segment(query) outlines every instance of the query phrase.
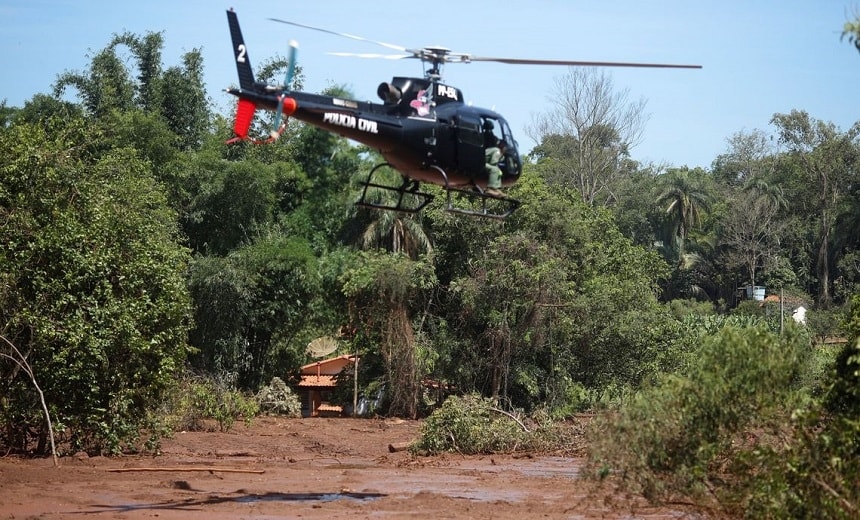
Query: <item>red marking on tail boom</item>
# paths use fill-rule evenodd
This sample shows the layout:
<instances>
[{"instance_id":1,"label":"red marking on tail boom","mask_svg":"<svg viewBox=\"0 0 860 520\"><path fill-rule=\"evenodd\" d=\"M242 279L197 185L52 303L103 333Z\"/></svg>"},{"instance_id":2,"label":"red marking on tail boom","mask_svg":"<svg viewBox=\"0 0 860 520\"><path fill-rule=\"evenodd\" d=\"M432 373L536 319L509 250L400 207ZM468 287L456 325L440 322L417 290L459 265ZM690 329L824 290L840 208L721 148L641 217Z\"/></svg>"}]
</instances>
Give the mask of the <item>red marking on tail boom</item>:
<instances>
[{"instance_id":1,"label":"red marking on tail boom","mask_svg":"<svg viewBox=\"0 0 860 520\"><path fill-rule=\"evenodd\" d=\"M247 139L250 126L257 107L254 102L246 99L239 99L236 118L234 124L234 132L240 139Z\"/></svg>"},{"instance_id":2,"label":"red marking on tail boom","mask_svg":"<svg viewBox=\"0 0 860 520\"><path fill-rule=\"evenodd\" d=\"M237 111L233 129L235 137L227 141L228 145L241 141L247 140L251 141L255 144L267 144L276 141L286 127L286 122L280 125L279 128L273 130L267 139L255 140L250 139L248 133L256 111L258 107L256 103L246 98L240 98L238 102ZM296 100L293 98L284 96L279 98L278 105L285 116L288 117L295 113L298 107Z\"/></svg>"}]
</instances>

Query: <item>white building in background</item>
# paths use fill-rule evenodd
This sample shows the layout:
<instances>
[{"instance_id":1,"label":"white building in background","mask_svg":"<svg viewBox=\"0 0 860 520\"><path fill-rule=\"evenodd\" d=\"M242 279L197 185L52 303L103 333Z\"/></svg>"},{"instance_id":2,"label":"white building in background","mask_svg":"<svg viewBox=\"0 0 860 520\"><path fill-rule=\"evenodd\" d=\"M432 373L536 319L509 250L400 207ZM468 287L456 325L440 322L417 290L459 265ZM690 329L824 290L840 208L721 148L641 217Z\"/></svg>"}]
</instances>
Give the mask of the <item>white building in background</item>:
<instances>
[{"instance_id":1,"label":"white building in background","mask_svg":"<svg viewBox=\"0 0 860 520\"><path fill-rule=\"evenodd\" d=\"M801 305L796 308L792 314L792 318L799 324L806 324L806 313L807 309L802 305Z\"/></svg>"}]
</instances>

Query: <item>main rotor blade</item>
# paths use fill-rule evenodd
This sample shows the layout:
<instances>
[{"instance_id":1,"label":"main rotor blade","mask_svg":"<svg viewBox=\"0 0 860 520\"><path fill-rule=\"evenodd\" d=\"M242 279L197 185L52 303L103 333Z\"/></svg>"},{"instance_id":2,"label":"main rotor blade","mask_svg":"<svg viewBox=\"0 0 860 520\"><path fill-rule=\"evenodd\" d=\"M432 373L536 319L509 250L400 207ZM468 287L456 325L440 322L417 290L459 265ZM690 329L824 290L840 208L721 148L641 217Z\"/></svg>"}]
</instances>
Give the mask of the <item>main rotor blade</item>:
<instances>
[{"instance_id":1,"label":"main rotor blade","mask_svg":"<svg viewBox=\"0 0 860 520\"><path fill-rule=\"evenodd\" d=\"M330 52L326 54L335 56L344 57L356 57L360 58L383 59L393 60L411 58L416 57L412 55L398 55L388 54L366 53L335 52Z\"/></svg>"},{"instance_id":2,"label":"main rotor blade","mask_svg":"<svg viewBox=\"0 0 860 520\"><path fill-rule=\"evenodd\" d=\"M611 62L589 61L565 60L531 59L505 58L473 56L466 56L461 61L474 61L497 62L508 64L521 65L549 65L572 66L625 67L654 68L672 68L695 69L701 69L702 65L674 64L648 63L624 62Z\"/></svg>"},{"instance_id":3,"label":"main rotor blade","mask_svg":"<svg viewBox=\"0 0 860 520\"><path fill-rule=\"evenodd\" d=\"M373 40L359 36L346 33L343 33L290 21L274 18L269 18L269 20L299 27L307 29L314 30L334 35L371 43L402 52L412 52L404 47L384 42Z\"/></svg>"},{"instance_id":4,"label":"main rotor blade","mask_svg":"<svg viewBox=\"0 0 860 520\"><path fill-rule=\"evenodd\" d=\"M351 34L334 31L327 29L276 18L268 18L272 21L360 41L370 43L409 54L405 56L399 55L386 55L366 53L361 54L345 53L329 53L333 55L372 58L392 59L415 58L431 61L435 63L468 63L473 61L494 62L517 65L542 65L616 67L662 68L701 69L701 65L650 63L583 61L573 60L528 59L473 56L468 54L454 53L442 47L438 47L419 49L411 49L390 43L374 40Z\"/></svg>"}]
</instances>

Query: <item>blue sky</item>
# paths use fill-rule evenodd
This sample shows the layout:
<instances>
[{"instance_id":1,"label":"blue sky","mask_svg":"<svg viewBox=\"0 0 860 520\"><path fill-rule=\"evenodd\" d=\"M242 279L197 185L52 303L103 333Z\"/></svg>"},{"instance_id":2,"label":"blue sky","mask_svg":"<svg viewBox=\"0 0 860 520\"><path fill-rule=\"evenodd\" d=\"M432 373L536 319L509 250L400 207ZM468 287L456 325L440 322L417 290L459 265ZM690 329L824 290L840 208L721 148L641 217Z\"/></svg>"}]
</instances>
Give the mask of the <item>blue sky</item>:
<instances>
[{"instance_id":1,"label":"blue sky","mask_svg":"<svg viewBox=\"0 0 860 520\"><path fill-rule=\"evenodd\" d=\"M627 90L629 100L645 99L648 118L640 144L632 150L633 159L677 166L709 166L716 156L727 151L727 139L736 132L760 129L770 133L772 114L801 109L844 130L860 119L860 53L839 38L843 23L860 10L860 0L668 0L590 1L532 0L525 2L471 0L420 2L274 1L228 0L223 5L209 0L188 0L132 2L92 0L0 0L0 98L17 107L37 93L47 93L60 72L86 70L91 55L105 46L113 34L127 30L143 36L147 31L164 31L166 66L177 65L181 54L193 48L202 48L209 95L216 109L229 113L234 102L222 89L236 82L225 12L231 6L237 11L253 63L275 55L285 56L290 38L299 41L298 63L304 68L306 90L317 92L332 84L345 84L359 100L376 100L376 86L394 76L422 75L420 64L414 60L388 61L330 56L329 52L387 52L382 47L267 21L269 17L280 18L410 47L441 45L460 52L489 56L606 61L629 61L702 64L703 70L609 69L616 90ZM554 80L567 73L567 68L476 63L446 67L445 81L462 89L468 102L498 111L508 119L524 151L535 145L524 132L534 116L550 110Z\"/></svg>"}]
</instances>

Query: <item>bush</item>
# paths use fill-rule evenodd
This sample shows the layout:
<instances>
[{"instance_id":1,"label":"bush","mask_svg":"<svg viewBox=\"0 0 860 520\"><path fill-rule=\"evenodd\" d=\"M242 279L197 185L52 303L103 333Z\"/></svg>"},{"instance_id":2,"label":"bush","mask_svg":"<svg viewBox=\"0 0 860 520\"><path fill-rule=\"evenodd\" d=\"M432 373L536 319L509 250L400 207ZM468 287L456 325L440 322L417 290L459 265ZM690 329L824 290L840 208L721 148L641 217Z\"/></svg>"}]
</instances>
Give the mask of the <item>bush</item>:
<instances>
[{"instance_id":1,"label":"bush","mask_svg":"<svg viewBox=\"0 0 860 520\"><path fill-rule=\"evenodd\" d=\"M171 399L166 402L162 414L162 420L167 428L176 431L199 431L207 429L205 420L213 420L217 422L220 431L225 432L230 430L237 419L242 419L248 424L260 411L256 400L237 390L227 381L209 376L186 375L175 388Z\"/></svg>"},{"instance_id":2,"label":"bush","mask_svg":"<svg viewBox=\"0 0 860 520\"><path fill-rule=\"evenodd\" d=\"M477 454L512 451L522 442L524 430L507 416L494 412L495 406L494 401L475 395L468 395L463 397L451 396L442 405L427 418L422 426L420 439L413 445L413 451L422 451L430 453L453 451L465 454Z\"/></svg>"},{"instance_id":3,"label":"bush","mask_svg":"<svg viewBox=\"0 0 860 520\"><path fill-rule=\"evenodd\" d=\"M860 507L860 344L860 296L855 296L851 303L850 313L844 323L849 339L833 361L829 388L823 398L806 412L796 414L792 436L783 449L763 450L761 456L764 468L760 477L749 485L749 513L758 517L812 519L824 518L841 519L857 518Z\"/></svg>"},{"instance_id":4,"label":"bush","mask_svg":"<svg viewBox=\"0 0 860 520\"><path fill-rule=\"evenodd\" d=\"M447 451L465 454L484 454L522 450L575 452L581 447L577 438L582 433L578 425L553 422L549 414L539 413L529 418L519 418L497 408L493 400L473 394L460 397L456 396L449 397L442 405L427 418L422 426L420 438L411 446L411 452L434 454Z\"/></svg>"},{"instance_id":5,"label":"bush","mask_svg":"<svg viewBox=\"0 0 860 520\"><path fill-rule=\"evenodd\" d=\"M674 299L666 303L670 313L680 321L691 315L696 316L709 316L715 314L715 309L713 303L709 301L699 301L692 299Z\"/></svg>"},{"instance_id":6,"label":"bush","mask_svg":"<svg viewBox=\"0 0 860 520\"><path fill-rule=\"evenodd\" d=\"M762 471L745 486L746 502L746 515L755 518L832 519L847 520L857 518L860 510L860 422L856 418L838 415L822 420L821 409L814 408L806 412L796 414L792 434L784 445L761 450L757 457Z\"/></svg>"},{"instance_id":7,"label":"bush","mask_svg":"<svg viewBox=\"0 0 860 520\"><path fill-rule=\"evenodd\" d=\"M256 395L256 400L261 412L276 415L283 415L289 417L301 417L301 399L286 384L280 377L273 377L269 385L264 386Z\"/></svg>"},{"instance_id":8,"label":"bush","mask_svg":"<svg viewBox=\"0 0 860 520\"><path fill-rule=\"evenodd\" d=\"M787 418L797 397L796 386L810 344L793 328L783 339L758 325L753 328L726 327L705 340L687 376L675 375L663 377L653 386L645 389L615 415L606 415L597 420L590 432L589 473L594 476L617 475L625 487L656 501L679 495L691 497L705 502L708 497L730 513L744 509L742 490L759 469L756 458L761 449L781 440L784 435Z\"/></svg>"}]
</instances>

